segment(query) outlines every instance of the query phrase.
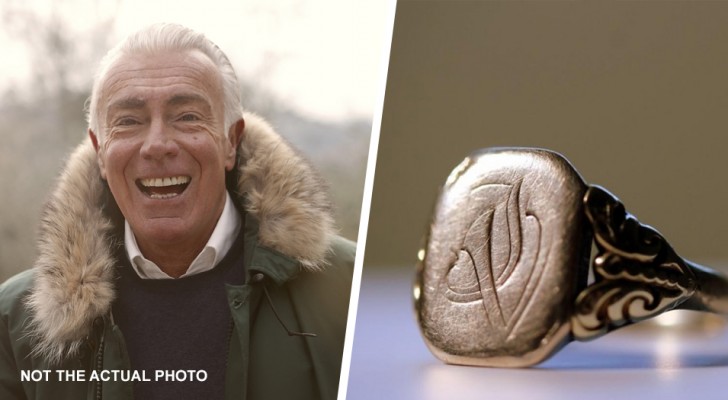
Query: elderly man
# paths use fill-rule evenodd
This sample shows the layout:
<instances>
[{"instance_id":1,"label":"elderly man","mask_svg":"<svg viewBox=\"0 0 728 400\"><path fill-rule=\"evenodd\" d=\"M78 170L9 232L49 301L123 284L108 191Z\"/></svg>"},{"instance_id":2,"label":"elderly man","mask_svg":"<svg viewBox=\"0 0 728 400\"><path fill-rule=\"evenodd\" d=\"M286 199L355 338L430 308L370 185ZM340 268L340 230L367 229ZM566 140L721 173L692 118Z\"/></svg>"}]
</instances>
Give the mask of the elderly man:
<instances>
[{"instance_id":1,"label":"elderly man","mask_svg":"<svg viewBox=\"0 0 728 400\"><path fill-rule=\"evenodd\" d=\"M336 397L343 345L355 245L335 235L327 197L317 174L261 118L242 112L238 83L227 57L203 35L178 25L158 24L130 36L106 55L95 80L88 113L90 138L73 152L43 213L36 266L0 285L0 399L330 399Z\"/></svg>"}]
</instances>

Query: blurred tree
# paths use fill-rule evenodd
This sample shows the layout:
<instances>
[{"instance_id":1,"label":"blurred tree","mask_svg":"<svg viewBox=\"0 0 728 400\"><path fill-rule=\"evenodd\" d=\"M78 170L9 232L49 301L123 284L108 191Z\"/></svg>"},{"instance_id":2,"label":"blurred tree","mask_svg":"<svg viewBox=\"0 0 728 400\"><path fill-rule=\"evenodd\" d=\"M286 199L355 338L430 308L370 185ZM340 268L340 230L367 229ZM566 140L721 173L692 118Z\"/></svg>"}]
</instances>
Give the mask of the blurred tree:
<instances>
[{"instance_id":1,"label":"blurred tree","mask_svg":"<svg viewBox=\"0 0 728 400\"><path fill-rule=\"evenodd\" d=\"M24 46L30 67L26 82L13 82L5 88L0 103L0 136L5 140L0 150L0 186L11 189L0 201L0 280L30 266L35 255L35 233L42 206L67 153L85 136L84 104L92 79L92 68L108 48L114 23L114 6L104 16L97 12L97 18L90 27L79 32L74 16L60 12L69 1L51 2L48 9L41 10L29 1L5 0L0 3L0 16L4 33L7 37ZM86 6L97 9L98 1L86 2ZM118 5L119 1L112 1L111 6Z\"/></svg>"},{"instance_id":2,"label":"blurred tree","mask_svg":"<svg viewBox=\"0 0 728 400\"><path fill-rule=\"evenodd\" d=\"M63 0L50 2L48 9L42 12L30 2L15 0L3 0L2 5L2 15L3 29L10 38L24 43L31 68L29 68L28 87L23 90L25 100L36 104L43 103L48 107L43 113L55 122L54 126L59 128L51 139L52 145L78 142L80 129L85 126L82 116L83 104L92 81L93 67L110 46L120 0L94 1L82 1L84 7L95 11L93 21L80 26L72 12L79 2L71 0ZM104 3L104 7L100 7L100 3Z\"/></svg>"}]
</instances>

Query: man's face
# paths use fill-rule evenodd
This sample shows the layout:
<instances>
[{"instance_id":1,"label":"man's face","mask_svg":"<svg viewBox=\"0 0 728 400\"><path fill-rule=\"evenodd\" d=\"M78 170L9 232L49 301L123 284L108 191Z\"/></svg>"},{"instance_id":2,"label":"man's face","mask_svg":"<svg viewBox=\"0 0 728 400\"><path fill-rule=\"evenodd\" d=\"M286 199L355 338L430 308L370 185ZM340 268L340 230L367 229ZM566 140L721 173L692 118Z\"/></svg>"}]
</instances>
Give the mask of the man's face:
<instances>
[{"instance_id":1,"label":"man's face","mask_svg":"<svg viewBox=\"0 0 728 400\"><path fill-rule=\"evenodd\" d=\"M223 93L219 74L212 62L200 52L193 51L184 53L170 53L153 55L135 55L124 57L111 68L101 91L100 117L105 140L97 149L102 176L106 179L115 199L133 231L143 251L147 244L167 246L171 244L201 246L207 241L224 207L225 191L225 171L234 167L235 152L224 126Z\"/></svg>"}]
</instances>

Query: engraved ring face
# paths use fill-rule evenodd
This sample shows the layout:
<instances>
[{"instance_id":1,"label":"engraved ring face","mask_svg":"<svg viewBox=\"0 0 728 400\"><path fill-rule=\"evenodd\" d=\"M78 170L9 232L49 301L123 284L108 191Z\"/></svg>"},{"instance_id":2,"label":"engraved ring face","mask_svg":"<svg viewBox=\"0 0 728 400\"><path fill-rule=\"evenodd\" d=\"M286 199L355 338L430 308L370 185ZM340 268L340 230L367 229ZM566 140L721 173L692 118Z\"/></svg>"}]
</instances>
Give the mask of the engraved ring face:
<instances>
[{"instance_id":1,"label":"engraved ring face","mask_svg":"<svg viewBox=\"0 0 728 400\"><path fill-rule=\"evenodd\" d=\"M437 357L449 363L490 366L528 366L542 361L567 342L570 334L570 319L577 290L586 284L590 236L583 213L582 200L587 185L564 158L545 150L495 149L476 153L467 158L451 173L439 197L425 246L420 255L420 267L415 288L415 299L419 323L427 345Z\"/></svg>"}]
</instances>

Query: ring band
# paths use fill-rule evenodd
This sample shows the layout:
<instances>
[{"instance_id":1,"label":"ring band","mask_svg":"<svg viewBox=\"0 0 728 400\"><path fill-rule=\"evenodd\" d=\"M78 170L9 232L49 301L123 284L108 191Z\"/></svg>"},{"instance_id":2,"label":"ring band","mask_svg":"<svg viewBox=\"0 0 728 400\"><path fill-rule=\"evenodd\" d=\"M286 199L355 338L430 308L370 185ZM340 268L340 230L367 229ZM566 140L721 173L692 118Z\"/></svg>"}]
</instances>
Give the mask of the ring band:
<instances>
[{"instance_id":1,"label":"ring band","mask_svg":"<svg viewBox=\"0 0 728 400\"><path fill-rule=\"evenodd\" d=\"M419 264L414 290L415 305L421 332L432 353L447 363L499 367L525 367L541 363L572 340L585 341L672 309L686 309L728 314L728 281L724 275L680 258L660 234L628 213L616 197L601 187L587 184L564 157L547 149L499 148L478 151L467 158L452 171L440 193L423 249L418 254ZM591 264L593 283L588 282L592 241L598 250Z\"/></svg>"}]
</instances>

